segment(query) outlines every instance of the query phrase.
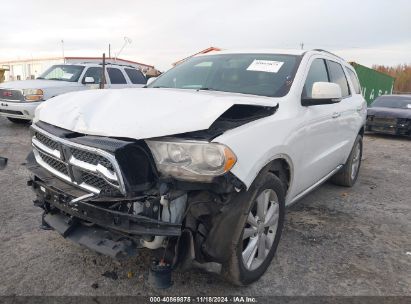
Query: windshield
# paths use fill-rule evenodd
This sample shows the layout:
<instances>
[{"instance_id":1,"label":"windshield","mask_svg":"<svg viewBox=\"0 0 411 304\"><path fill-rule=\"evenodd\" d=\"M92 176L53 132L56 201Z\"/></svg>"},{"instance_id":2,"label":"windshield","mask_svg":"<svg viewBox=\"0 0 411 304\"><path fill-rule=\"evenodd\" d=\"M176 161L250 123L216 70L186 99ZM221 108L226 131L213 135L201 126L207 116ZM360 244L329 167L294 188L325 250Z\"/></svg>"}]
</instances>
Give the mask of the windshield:
<instances>
[{"instance_id":1,"label":"windshield","mask_svg":"<svg viewBox=\"0 0 411 304\"><path fill-rule=\"evenodd\" d=\"M60 81L77 82L81 74L84 69L84 66L72 65L54 65L48 69L36 79L56 80Z\"/></svg>"},{"instance_id":2,"label":"windshield","mask_svg":"<svg viewBox=\"0 0 411 304\"><path fill-rule=\"evenodd\" d=\"M223 54L217 55L194 57L178 65L161 76L148 86L154 88L170 88L219 91L239 93L273 97L281 97L287 94L294 78L300 57L292 55L268 54Z\"/></svg>"},{"instance_id":3,"label":"windshield","mask_svg":"<svg viewBox=\"0 0 411 304\"><path fill-rule=\"evenodd\" d=\"M411 96L380 96L382 97L378 97L372 104L372 107L381 107L394 108L407 109L411 109Z\"/></svg>"}]
</instances>

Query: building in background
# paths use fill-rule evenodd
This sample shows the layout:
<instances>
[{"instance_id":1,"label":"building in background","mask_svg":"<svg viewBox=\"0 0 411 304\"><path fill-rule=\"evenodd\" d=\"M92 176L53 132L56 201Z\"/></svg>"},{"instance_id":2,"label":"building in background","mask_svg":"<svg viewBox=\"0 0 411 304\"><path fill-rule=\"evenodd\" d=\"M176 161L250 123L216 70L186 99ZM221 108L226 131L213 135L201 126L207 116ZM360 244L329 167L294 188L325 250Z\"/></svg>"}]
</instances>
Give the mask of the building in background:
<instances>
[{"instance_id":1,"label":"building in background","mask_svg":"<svg viewBox=\"0 0 411 304\"><path fill-rule=\"evenodd\" d=\"M98 57L55 57L51 58L32 59L8 61L0 62L0 68L4 69L4 81L35 79L44 71L52 65L61 64L71 64L88 62L91 63L98 63L102 62L102 58ZM114 63L132 66L138 68L144 72L150 69L154 69L154 66L129 60L118 58L115 60L112 58L106 58L106 63Z\"/></svg>"},{"instance_id":2,"label":"building in background","mask_svg":"<svg viewBox=\"0 0 411 304\"><path fill-rule=\"evenodd\" d=\"M5 75L4 77L6 71L8 71L8 68L6 67L2 68L4 67L0 67L0 83L4 82L5 79Z\"/></svg>"},{"instance_id":3,"label":"building in background","mask_svg":"<svg viewBox=\"0 0 411 304\"><path fill-rule=\"evenodd\" d=\"M382 95L388 94L392 94L394 85L395 78L388 75L375 70L364 66L354 62L351 62L351 64L355 69L359 79L362 90L362 93L367 102L368 105L372 103L376 98Z\"/></svg>"},{"instance_id":4,"label":"building in background","mask_svg":"<svg viewBox=\"0 0 411 304\"><path fill-rule=\"evenodd\" d=\"M222 50L221 48L215 47L210 47L208 48L203 50L187 57L173 63L172 65L175 66L195 56L200 54L204 54L212 52L217 52Z\"/></svg>"}]
</instances>

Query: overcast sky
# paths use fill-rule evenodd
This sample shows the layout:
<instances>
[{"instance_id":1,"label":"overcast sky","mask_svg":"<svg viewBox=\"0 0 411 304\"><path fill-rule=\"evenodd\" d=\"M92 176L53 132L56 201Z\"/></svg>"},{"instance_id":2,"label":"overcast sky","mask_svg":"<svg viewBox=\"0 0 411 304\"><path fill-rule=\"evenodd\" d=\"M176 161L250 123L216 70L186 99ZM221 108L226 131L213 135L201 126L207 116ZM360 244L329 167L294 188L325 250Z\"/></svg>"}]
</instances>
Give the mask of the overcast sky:
<instances>
[{"instance_id":1,"label":"overcast sky","mask_svg":"<svg viewBox=\"0 0 411 304\"><path fill-rule=\"evenodd\" d=\"M401 63L411 63L411 0L405 0L270 0L209 0L205 1L183 0L153 0L147 1L133 0L101 1L73 0L2 0L1 4L0 31L0 61L11 59L25 59L52 56L61 56L61 40L64 40L65 56L99 56L104 52L108 53L108 43L112 44L112 54L118 52L124 41L124 36L130 37L133 41L123 51L119 57L154 65L162 70L168 69L171 63L207 47L214 46L226 49L241 48L299 48L302 41L305 49L322 48L330 50L350 61L354 61L369 66L376 64L394 65Z\"/></svg>"}]
</instances>

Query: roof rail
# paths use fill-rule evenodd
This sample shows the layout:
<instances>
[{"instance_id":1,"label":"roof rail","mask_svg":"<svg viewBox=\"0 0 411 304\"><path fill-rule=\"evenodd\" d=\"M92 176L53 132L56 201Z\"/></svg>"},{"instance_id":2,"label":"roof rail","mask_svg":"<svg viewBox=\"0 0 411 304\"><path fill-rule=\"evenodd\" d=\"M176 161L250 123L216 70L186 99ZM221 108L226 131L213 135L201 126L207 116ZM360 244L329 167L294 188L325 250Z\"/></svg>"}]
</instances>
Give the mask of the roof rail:
<instances>
[{"instance_id":1,"label":"roof rail","mask_svg":"<svg viewBox=\"0 0 411 304\"><path fill-rule=\"evenodd\" d=\"M344 60L343 58L329 51L322 49L314 49L311 51L316 51L323 52L327 53L343 60Z\"/></svg>"},{"instance_id":2,"label":"roof rail","mask_svg":"<svg viewBox=\"0 0 411 304\"><path fill-rule=\"evenodd\" d=\"M127 67L138 69L140 69L140 68L135 66L124 64L114 63L110 62L106 62L105 65L113 65ZM103 63L102 63L98 63L96 64L103 65Z\"/></svg>"},{"instance_id":3,"label":"roof rail","mask_svg":"<svg viewBox=\"0 0 411 304\"><path fill-rule=\"evenodd\" d=\"M113 65L127 67L138 69L140 70L140 68L139 67L131 66L133 65L120 64L116 63L106 62L105 65ZM103 65L103 63L101 62L79 62L79 64L92 64Z\"/></svg>"}]
</instances>

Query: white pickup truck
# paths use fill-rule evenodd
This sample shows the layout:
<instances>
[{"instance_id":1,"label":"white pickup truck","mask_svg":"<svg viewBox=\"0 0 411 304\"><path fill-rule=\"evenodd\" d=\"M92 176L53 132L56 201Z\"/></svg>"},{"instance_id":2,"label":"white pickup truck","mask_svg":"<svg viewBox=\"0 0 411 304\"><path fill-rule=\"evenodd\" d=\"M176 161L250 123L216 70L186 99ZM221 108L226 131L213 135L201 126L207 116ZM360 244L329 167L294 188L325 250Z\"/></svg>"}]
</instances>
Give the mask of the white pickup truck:
<instances>
[{"instance_id":1,"label":"white pickup truck","mask_svg":"<svg viewBox=\"0 0 411 304\"><path fill-rule=\"evenodd\" d=\"M102 65L97 63L86 63L82 64L70 64L54 65L45 71L41 76L34 80L14 81L4 83L0 85L0 115L4 116L14 123L25 123L33 118L35 110L39 104L48 99L64 93L90 89L97 89L101 81L102 71ZM105 73L106 79L105 87L110 89L130 87L143 87L146 83L146 79L143 73L134 67L121 65L107 64Z\"/></svg>"}]
</instances>

